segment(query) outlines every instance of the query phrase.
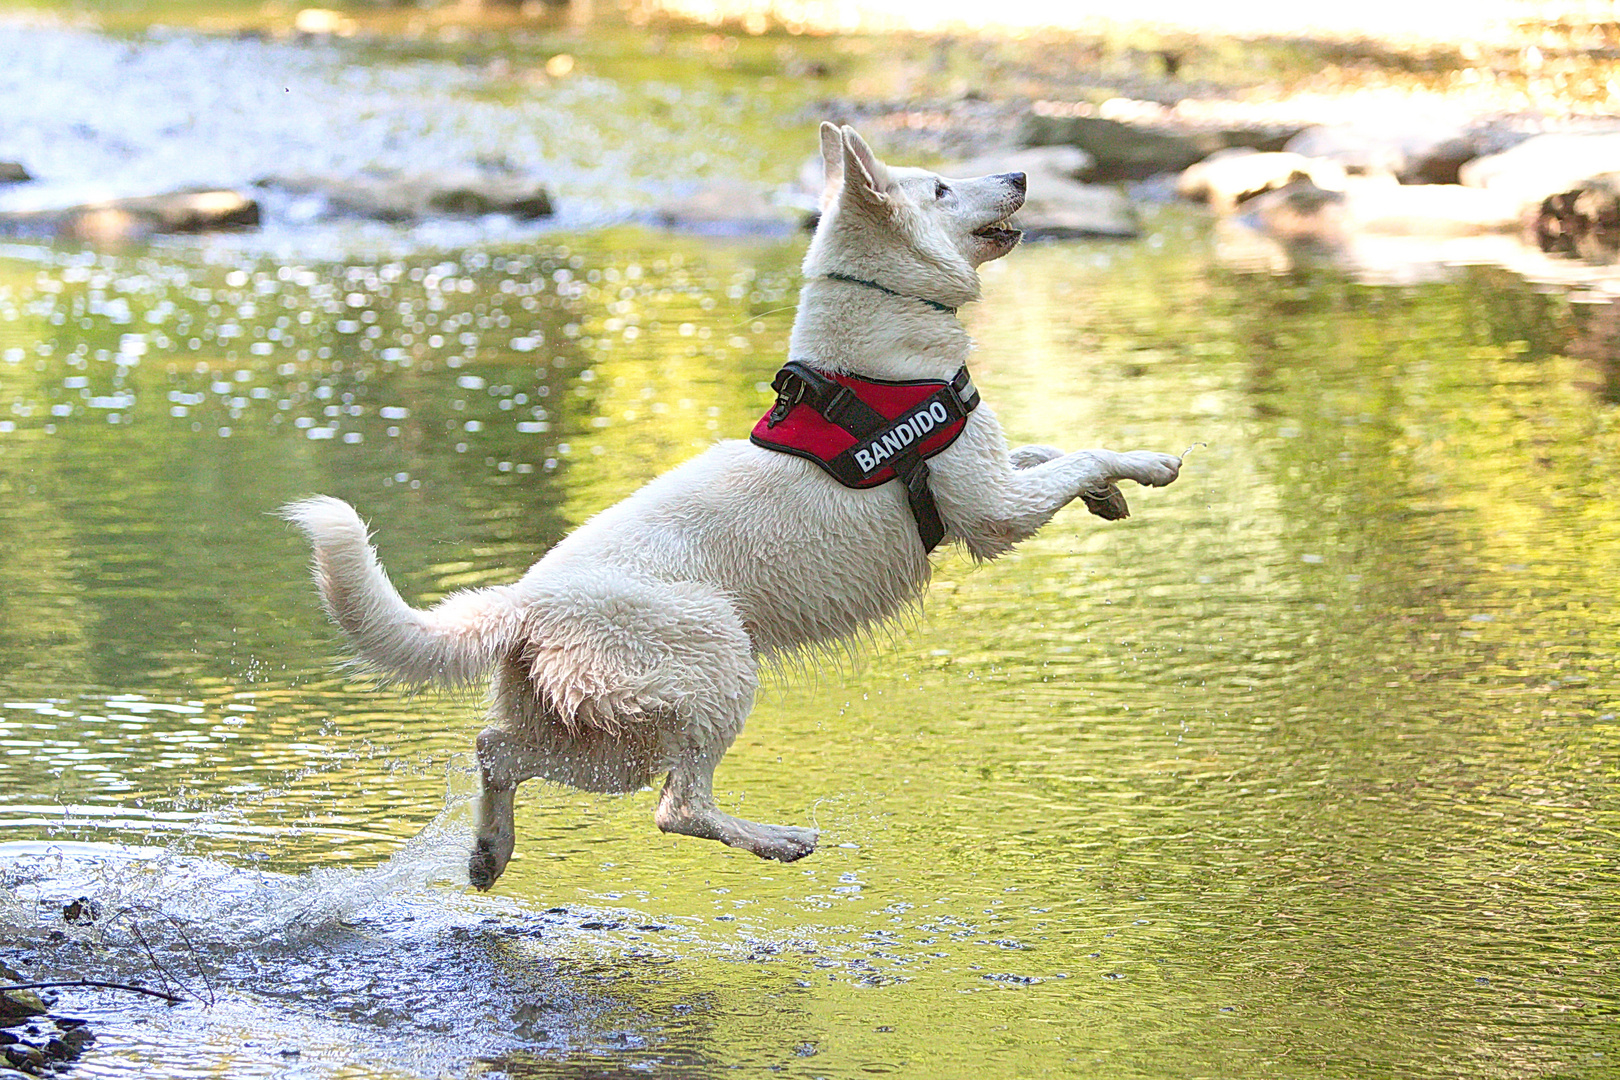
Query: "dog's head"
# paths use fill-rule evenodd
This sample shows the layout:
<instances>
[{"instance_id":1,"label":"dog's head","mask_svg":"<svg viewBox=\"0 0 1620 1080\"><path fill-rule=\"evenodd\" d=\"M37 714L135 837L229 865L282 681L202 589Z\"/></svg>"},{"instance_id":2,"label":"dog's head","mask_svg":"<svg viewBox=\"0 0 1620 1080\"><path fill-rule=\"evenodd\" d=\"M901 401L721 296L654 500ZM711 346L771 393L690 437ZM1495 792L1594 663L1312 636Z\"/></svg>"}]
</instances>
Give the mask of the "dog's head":
<instances>
[{"instance_id":1,"label":"dog's head","mask_svg":"<svg viewBox=\"0 0 1620 1080\"><path fill-rule=\"evenodd\" d=\"M1005 222L1024 203L1026 180L1023 172L951 180L920 169L886 167L852 128L822 123L820 133L826 183L821 203L822 217L805 262L806 274L841 273L878 280L899 291L955 307L979 297L977 266L1011 252L1022 236Z\"/></svg>"}]
</instances>

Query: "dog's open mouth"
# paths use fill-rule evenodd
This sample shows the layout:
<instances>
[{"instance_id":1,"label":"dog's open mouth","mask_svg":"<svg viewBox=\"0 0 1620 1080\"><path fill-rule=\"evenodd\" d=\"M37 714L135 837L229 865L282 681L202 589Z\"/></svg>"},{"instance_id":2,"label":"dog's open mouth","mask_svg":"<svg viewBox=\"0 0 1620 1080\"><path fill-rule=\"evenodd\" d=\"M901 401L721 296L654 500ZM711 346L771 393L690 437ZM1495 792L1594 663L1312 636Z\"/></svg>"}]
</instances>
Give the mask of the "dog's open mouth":
<instances>
[{"instance_id":1,"label":"dog's open mouth","mask_svg":"<svg viewBox=\"0 0 1620 1080\"><path fill-rule=\"evenodd\" d=\"M1000 244L1016 242L1022 235L1021 231L1008 225L1009 217L982 227L973 231L974 236Z\"/></svg>"}]
</instances>

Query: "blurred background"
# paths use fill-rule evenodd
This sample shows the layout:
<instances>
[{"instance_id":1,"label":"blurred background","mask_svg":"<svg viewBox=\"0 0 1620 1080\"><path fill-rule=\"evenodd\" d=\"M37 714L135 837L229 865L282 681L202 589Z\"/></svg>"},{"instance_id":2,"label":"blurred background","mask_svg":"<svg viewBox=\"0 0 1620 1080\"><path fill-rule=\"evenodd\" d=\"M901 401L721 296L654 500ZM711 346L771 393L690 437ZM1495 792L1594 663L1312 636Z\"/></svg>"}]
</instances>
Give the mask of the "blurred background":
<instances>
[{"instance_id":1,"label":"blurred background","mask_svg":"<svg viewBox=\"0 0 1620 1080\"><path fill-rule=\"evenodd\" d=\"M178 1002L91 987L4 991L0 1054L28 1074L269 1077L630 1076L1524 1077L1617 1075L1620 613L1620 312L1620 15L1612 2L1304 5L866 3L698 0L334 5L176 0L4 4L0 61L0 984L96 980L162 990ZM517 857L491 896L466 892L470 738L483 724L478 695L404 694L353 676L306 580L307 549L271 511L315 491L354 502L408 599L512 580L572 527L718 439L741 437L770 403L796 306L822 119L854 124L885 159L960 174L1027 171L1026 245L984 269L984 298L960 316L977 343L973 376L1015 442L1189 452L1177 485L1129 492L1134 517L1107 525L1075 509L993 566L942 552L925 614L849 655L775 671L718 778L722 806L747 817L820 827L822 849L791 867L656 832L651 790L609 800L532 782L521 792Z\"/></svg>"}]
</instances>

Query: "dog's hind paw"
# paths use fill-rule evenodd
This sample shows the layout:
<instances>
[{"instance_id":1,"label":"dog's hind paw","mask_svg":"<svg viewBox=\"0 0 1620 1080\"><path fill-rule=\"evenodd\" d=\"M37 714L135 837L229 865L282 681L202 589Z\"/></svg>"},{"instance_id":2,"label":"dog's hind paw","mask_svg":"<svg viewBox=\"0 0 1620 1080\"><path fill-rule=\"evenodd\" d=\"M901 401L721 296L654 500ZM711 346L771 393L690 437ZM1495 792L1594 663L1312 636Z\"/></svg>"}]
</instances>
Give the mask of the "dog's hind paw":
<instances>
[{"instance_id":1,"label":"dog's hind paw","mask_svg":"<svg viewBox=\"0 0 1620 1080\"><path fill-rule=\"evenodd\" d=\"M492 844L488 839L481 838L476 841L468 862L468 876L470 884L480 891L489 891L502 872L504 865L499 865Z\"/></svg>"}]
</instances>

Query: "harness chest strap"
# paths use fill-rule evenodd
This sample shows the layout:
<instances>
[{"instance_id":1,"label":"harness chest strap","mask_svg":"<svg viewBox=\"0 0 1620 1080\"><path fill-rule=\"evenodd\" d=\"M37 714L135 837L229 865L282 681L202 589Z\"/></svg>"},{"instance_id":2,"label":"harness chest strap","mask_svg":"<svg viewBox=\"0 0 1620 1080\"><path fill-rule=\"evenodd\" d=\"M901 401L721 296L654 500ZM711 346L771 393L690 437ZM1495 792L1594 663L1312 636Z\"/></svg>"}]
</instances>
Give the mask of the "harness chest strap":
<instances>
[{"instance_id":1,"label":"harness chest strap","mask_svg":"<svg viewBox=\"0 0 1620 1080\"><path fill-rule=\"evenodd\" d=\"M964 366L951 380L888 381L824 374L798 361L788 361L771 384L779 396L770 411L758 423L749 437L757 446L810 459L845 486L868 489L898 478L904 485L925 551L933 551L946 532L930 488L927 459L944 450L959 436L980 398Z\"/></svg>"}]
</instances>

